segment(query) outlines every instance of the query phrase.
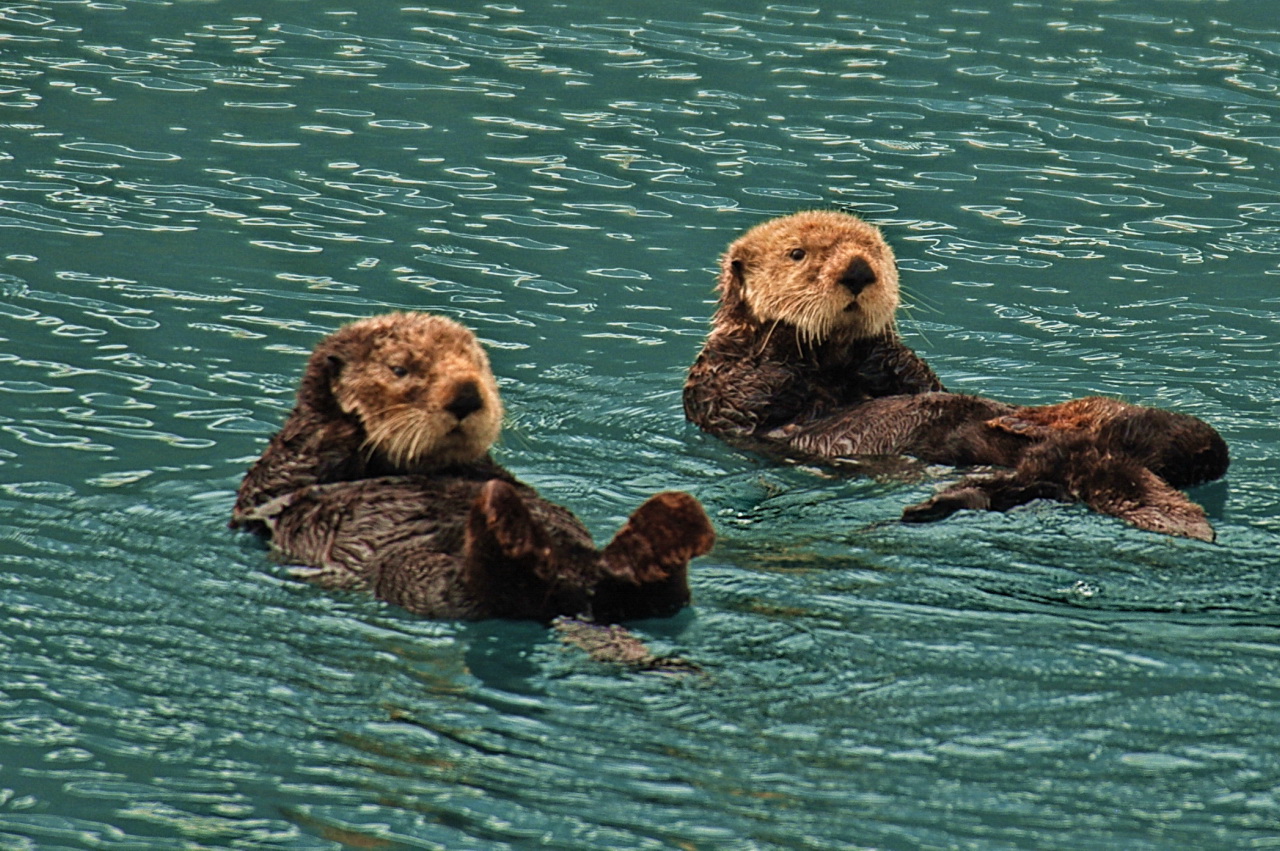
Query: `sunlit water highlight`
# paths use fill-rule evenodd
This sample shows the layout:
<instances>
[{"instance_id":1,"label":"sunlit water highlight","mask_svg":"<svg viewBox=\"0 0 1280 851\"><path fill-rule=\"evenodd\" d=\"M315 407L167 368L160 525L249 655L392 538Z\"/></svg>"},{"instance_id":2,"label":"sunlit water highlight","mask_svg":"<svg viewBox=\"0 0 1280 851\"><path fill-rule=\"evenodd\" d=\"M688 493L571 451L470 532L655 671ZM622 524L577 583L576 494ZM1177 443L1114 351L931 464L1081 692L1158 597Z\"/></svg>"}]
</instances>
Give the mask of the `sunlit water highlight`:
<instances>
[{"instance_id":1,"label":"sunlit water highlight","mask_svg":"<svg viewBox=\"0 0 1280 851\"><path fill-rule=\"evenodd\" d=\"M1230 848L1280 843L1280 607L1275 556L1280 505L1276 324L1280 312L1280 28L1268 3L1053 2L998 11L928 2L860 11L778 4L510 5L344 6L320 3L38 3L0 8L0 259L0 848ZM291 581L256 542L224 529L237 480L287 410L303 357L319 336L350 318L403 307L458 316L488 343L510 412L500 459L605 537L645 495L669 487L696 492L716 520L722 543L694 566L695 606L676 618L633 625L657 651L696 660L705 678L628 674L593 663L534 623L429 623L367 598L329 594ZM902 261L906 336L952 388L1038 404L1096 392L1187 411L1216 424L1234 451L1229 481L1196 490L1220 534L1216 545L1154 537L1076 508L1048 504L906 528L892 521L946 474L905 482L841 479L743 456L682 422L679 386L706 330L718 252L738 231L770 215L838 203L882 224Z\"/></svg>"}]
</instances>

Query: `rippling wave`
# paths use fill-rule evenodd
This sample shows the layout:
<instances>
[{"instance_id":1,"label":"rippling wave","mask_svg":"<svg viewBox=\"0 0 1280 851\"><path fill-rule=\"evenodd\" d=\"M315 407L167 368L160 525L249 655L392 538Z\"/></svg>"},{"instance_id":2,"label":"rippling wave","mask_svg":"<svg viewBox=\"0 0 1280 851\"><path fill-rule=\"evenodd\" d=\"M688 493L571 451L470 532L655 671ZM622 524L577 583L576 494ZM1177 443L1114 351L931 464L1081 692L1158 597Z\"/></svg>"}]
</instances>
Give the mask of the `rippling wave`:
<instances>
[{"instance_id":1,"label":"rippling wave","mask_svg":"<svg viewBox=\"0 0 1280 851\"><path fill-rule=\"evenodd\" d=\"M1280 478L1276 432L1280 248L1280 31L1267 4L1049 4L1012 14L926 2L904 12L774 4L710 8L662 0L639 11L579 3L539 10L509 5L38 4L0 8L0 562L0 846L17 849L130 847L443 848L1240 847L1273 841L1280 801L1274 569ZM695 607L673 619L634 625L656 651L694 659L706 674L674 678L605 669L534 624L423 622L366 597L332 595L293 582L259 545L223 527L238 479L286 413L307 351L344 320L392 309L438 310L468 322L489 346L509 410L500 459L606 537L648 493L682 487L703 499L721 534L717 552L694 564ZM915 528L893 520L950 474L909 464L889 479L770 464L699 435L682 421L680 387L713 310L717 255L738 231L770 215L833 205L880 223L902 261L905 335L954 389L1041 404L1093 392L1185 410L1215 423L1233 448L1229 481L1195 490L1221 534L1217 546L1155 538L1070 506L1042 505Z\"/></svg>"}]
</instances>

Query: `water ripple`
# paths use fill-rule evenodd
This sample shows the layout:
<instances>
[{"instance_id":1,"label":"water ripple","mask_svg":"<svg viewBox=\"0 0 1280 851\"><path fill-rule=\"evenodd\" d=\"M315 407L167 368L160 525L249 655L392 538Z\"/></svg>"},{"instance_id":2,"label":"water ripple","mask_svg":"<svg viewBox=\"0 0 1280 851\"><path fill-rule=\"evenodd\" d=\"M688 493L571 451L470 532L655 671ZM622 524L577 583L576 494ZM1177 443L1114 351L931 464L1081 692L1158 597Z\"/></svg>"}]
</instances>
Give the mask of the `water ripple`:
<instances>
[{"instance_id":1,"label":"water ripple","mask_svg":"<svg viewBox=\"0 0 1280 851\"><path fill-rule=\"evenodd\" d=\"M218 5L48 4L0 9L7 60L0 69L0 264L1 512L0 846L547 847L1043 846L1236 847L1267 842L1280 778L1274 716L1276 462L1277 259L1280 30L1242 6L1156 8L1119 0L1102 10L1051 4L1029 18L929 3L906 13L778 4L752 9L563 10L449 3L372 11L319 3L241 13ZM707 675L684 679L621 672L591 663L538 625L425 623L364 597L329 594L292 582L259 545L223 528L236 482L291 405L296 376L316 339L348 319L390 309L433 309L470 322L489 346L510 412L497 456L607 539L642 497L665 487L695 491L722 532L717 553L693 566L694 609L635 627L654 648L698 662ZM912 467L902 480L834 479L818 470L764 464L683 425L679 387L713 308L717 257L734 234L768 215L839 204L882 224L902 263L906 336L954 388L1036 403L1096 392L1189 411L1218 425L1234 450L1229 483L1196 490L1220 532L1220 546L1156 539L1075 508L1047 504L911 529L891 520L950 474Z\"/></svg>"}]
</instances>

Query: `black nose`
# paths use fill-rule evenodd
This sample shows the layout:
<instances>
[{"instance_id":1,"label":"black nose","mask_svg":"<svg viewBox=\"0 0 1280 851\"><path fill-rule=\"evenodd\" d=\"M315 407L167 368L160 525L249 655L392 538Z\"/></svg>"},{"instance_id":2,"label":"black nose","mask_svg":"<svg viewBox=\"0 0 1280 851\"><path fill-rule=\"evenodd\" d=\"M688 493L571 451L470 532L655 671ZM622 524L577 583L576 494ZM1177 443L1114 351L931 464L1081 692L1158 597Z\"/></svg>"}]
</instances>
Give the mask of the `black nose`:
<instances>
[{"instance_id":1,"label":"black nose","mask_svg":"<svg viewBox=\"0 0 1280 851\"><path fill-rule=\"evenodd\" d=\"M469 415L485 406L477 385L473 382L468 381L457 386L452 400L445 406L446 410L452 414L459 420L463 420Z\"/></svg>"},{"instance_id":2,"label":"black nose","mask_svg":"<svg viewBox=\"0 0 1280 851\"><path fill-rule=\"evenodd\" d=\"M846 267L838 282L849 291L852 295L856 296L865 289L876 281L876 275L868 262L863 257L857 257Z\"/></svg>"}]
</instances>

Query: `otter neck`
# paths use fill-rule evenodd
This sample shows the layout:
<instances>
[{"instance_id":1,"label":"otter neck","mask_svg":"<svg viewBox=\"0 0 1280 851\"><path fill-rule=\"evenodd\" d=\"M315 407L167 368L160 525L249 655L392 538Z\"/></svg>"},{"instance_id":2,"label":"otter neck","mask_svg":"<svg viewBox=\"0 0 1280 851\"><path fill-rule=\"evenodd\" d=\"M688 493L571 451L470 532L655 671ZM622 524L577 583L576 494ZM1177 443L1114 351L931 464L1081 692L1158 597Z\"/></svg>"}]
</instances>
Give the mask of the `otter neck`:
<instances>
[{"instance_id":1,"label":"otter neck","mask_svg":"<svg viewBox=\"0 0 1280 851\"><path fill-rule=\"evenodd\" d=\"M710 347L750 354L774 362L801 364L830 364L844 361L879 342L897 339L896 331L891 327L873 335L866 335L849 326L837 327L819 340L786 320L759 320L742 301L732 306L723 305L714 320L714 329L708 341Z\"/></svg>"},{"instance_id":2,"label":"otter neck","mask_svg":"<svg viewBox=\"0 0 1280 851\"><path fill-rule=\"evenodd\" d=\"M394 461L378 448L370 445L366 442L364 448L366 477L405 475L437 475L442 473L461 474L473 470L481 470L491 477L493 469L498 467L488 452L476 457L463 457L456 455L447 455L443 457L428 455L402 461Z\"/></svg>"}]
</instances>

